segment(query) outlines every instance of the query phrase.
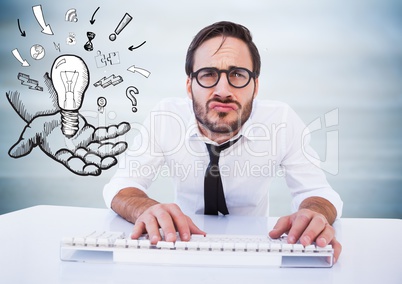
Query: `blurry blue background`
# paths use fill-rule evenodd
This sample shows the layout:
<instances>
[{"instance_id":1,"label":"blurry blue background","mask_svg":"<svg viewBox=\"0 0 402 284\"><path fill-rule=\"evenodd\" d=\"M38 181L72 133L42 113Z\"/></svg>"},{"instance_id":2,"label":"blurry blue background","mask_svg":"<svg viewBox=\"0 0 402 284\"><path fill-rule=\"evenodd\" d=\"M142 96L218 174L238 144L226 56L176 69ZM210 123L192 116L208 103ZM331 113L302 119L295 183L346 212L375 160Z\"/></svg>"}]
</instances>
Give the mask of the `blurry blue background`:
<instances>
[{"instance_id":1,"label":"blurry blue background","mask_svg":"<svg viewBox=\"0 0 402 284\"><path fill-rule=\"evenodd\" d=\"M124 76L124 83L104 89L89 87L81 111L92 125L96 126L121 122L140 123L153 106L162 98L172 96L185 96L185 81L184 64L186 49L198 29L217 21L228 20L243 24L251 30L262 57L259 98L279 100L291 104L307 125L334 109L338 110L339 124L313 132L313 145L324 161L326 153L326 133L330 130L339 132L339 157L333 164L339 171L335 174L328 174L328 179L344 200L344 217L379 217L402 218L402 1L378 0L342 0L210 1L120 1L57 1L5 0L0 3L0 57L0 214L39 204L103 207L102 188L114 173L115 167L96 177L83 177L75 175L36 148L26 157L15 159L8 156L8 150L18 139L25 124L6 100L6 91L21 91L28 103L41 106L40 92L26 89L16 77L19 72L27 73L44 87L43 74L50 71L53 60L62 53L78 54L88 63L93 80L113 74ZM270 215L277 216L289 213L290 197L283 180L278 179L270 192ZM95 58L98 49L105 53L119 51L121 64L97 69ZM171 201L173 197L169 182L162 177L152 186L152 196L162 201ZM32 7L41 3L46 23L51 25L54 35L44 35L33 14ZM126 12L133 16L133 20L113 43L107 39ZM125 88L135 85L141 93L136 96L138 112L131 112L131 103L125 95ZM43 45L46 55L42 60L35 60L30 55L30 47L35 44ZM131 64L151 71L149 79L126 71ZM96 33L93 52L84 51L88 31ZM31 67L22 67L10 52L16 48ZM98 112L96 101L99 96L107 97L108 103L103 114ZM77 10L77 22L65 22L65 14L71 7ZM72 46L65 44L70 32L76 35L77 44ZM144 41L145 45L133 51L127 50L130 45L137 46ZM95 24L91 25L89 21L98 7ZM17 19L27 36L21 37ZM135 133L131 131L125 138L130 142ZM60 44L61 53L54 47Z\"/></svg>"}]
</instances>

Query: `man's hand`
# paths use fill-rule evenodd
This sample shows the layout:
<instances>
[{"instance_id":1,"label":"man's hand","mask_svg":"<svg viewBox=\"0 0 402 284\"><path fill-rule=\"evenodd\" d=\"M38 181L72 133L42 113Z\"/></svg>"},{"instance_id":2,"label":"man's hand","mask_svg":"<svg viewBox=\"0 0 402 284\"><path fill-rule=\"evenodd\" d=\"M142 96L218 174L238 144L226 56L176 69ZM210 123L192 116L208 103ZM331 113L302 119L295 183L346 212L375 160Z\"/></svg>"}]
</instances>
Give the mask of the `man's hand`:
<instances>
[{"instance_id":1,"label":"man's hand","mask_svg":"<svg viewBox=\"0 0 402 284\"><path fill-rule=\"evenodd\" d=\"M131 237L135 239L139 238L142 233L147 232L150 240L152 244L155 244L162 239L159 229L160 227L163 232L165 241L172 242L176 241L176 231L178 232L181 240L184 241L189 241L191 237L191 234L201 234L205 235L205 233L197 227L189 217L184 214L176 204L157 204L150 207L141 214L135 223Z\"/></svg>"},{"instance_id":2,"label":"man's hand","mask_svg":"<svg viewBox=\"0 0 402 284\"><path fill-rule=\"evenodd\" d=\"M341 252L342 248L341 244L335 239L335 231L328 220L329 219L333 221L335 219L333 216L327 217L323 214L306 208L302 208L296 213L286 216L280 218L269 235L272 238L279 238L282 234L286 233L288 242L293 244L300 240L300 243L304 246L310 245L312 242L316 242L317 246L323 247L330 243L333 247L334 251L334 263L337 261Z\"/></svg>"},{"instance_id":3,"label":"man's hand","mask_svg":"<svg viewBox=\"0 0 402 284\"><path fill-rule=\"evenodd\" d=\"M111 204L112 209L118 214L130 222L135 224L130 238L138 239L142 234L147 233L152 244L156 244L162 237L159 229L162 230L165 240L171 242L176 241L176 232L178 232L181 240L185 241L189 241L192 234L200 234L205 235L206 233L199 229L188 216L186 216L176 204L162 204L150 198L140 189L132 187L121 189L114 197Z\"/></svg>"}]
</instances>

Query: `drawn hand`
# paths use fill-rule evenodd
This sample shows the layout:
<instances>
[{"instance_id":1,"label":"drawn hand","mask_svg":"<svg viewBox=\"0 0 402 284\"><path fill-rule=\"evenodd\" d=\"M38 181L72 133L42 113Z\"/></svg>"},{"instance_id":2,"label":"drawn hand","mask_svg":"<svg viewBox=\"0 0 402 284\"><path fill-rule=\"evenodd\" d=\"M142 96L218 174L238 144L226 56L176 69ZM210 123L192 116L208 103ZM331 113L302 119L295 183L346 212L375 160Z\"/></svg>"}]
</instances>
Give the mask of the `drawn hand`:
<instances>
[{"instance_id":1,"label":"drawn hand","mask_svg":"<svg viewBox=\"0 0 402 284\"><path fill-rule=\"evenodd\" d=\"M102 171L108 169L117 163L116 155L123 153L127 148L127 142L112 142L110 140L118 137L128 132L130 128L129 123L123 122L118 125L113 125L106 127L100 127L96 128L89 124L87 122L83 116L79 115L79 129L73 137L69 138L65 137L61 129L61 124L60 113L56 112L55 114L38 116L26 125L18 141L10 148L9 153L10 157L19 158L28 154L37 146L51 158L61 163L72 172L79 175L100 175Z\"/></svg>"}]
</instances>

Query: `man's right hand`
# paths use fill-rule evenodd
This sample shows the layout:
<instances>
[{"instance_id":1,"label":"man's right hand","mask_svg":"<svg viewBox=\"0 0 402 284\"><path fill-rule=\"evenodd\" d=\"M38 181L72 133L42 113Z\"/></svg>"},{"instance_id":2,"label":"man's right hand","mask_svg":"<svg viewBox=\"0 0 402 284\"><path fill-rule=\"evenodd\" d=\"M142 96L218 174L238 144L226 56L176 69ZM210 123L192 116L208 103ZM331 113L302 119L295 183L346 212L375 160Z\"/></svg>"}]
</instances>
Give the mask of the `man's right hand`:
<instances>
[{"instance_id":1,"label":"man's right hand","mask_svg":"<svg viewBox=\"0 0 402 284\"><path fill-rule=\"evenodd\" d=\"M135 239L139 238L142 234L147 233L152 244L155 244L162 239L161 233L159 229L161 229L163 233L165 241L172 242L176 241L178 232L181 240L185 241L189 241L192 234L200 234L205 235L206 233L199 229L188 216L183 213L177 204L162 204L148 197L142 190L130 186L119 191L113 199L111 206L114 211L128 221L135 224L132 233L131 238Z\"/></svg>"},{"instance_id":2,"label":"man's right hand","mask_svg":"<svg viewBox=\"0 0 402 284\"><path fill-rule=\"evenodd\" d=\"M142 233L148 233L151 243L155 244L162 239L159 229L160 227L163 232L164 238L165 241L172 242L176 241L176 232L178 232L181 240L184 241L189 241L191 237L191 234L200 234L205 235L206 233L199 229L188 216L183 213L177 204L155 204L144 211L136 220L132 233L131 238L135 239L139 238Z\"/></svg>"}]
</instances>

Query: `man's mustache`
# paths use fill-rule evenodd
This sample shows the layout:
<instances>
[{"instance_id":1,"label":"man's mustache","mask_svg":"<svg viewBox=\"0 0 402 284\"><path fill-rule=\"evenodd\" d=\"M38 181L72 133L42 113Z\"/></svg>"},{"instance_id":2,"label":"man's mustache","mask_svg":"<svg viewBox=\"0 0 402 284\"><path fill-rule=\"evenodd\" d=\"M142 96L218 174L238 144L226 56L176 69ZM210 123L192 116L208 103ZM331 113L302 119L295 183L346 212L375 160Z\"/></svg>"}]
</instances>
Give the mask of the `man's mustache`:
<instances>
[{"instance_id":1,"label":"man's mustache","mask_svg":"<svg viewBox=\"0 0 402 284\"><path fill-rule=\"evenodd\" d=\"M228 103L236 104L239 110L240 108L241 110L241 104L238 102L231 99L226 99L215 98L208 100L206 104L207 108L209 104L213 102L216 102L224 104L230 104Z\"/></svg>"}]
</instances>

